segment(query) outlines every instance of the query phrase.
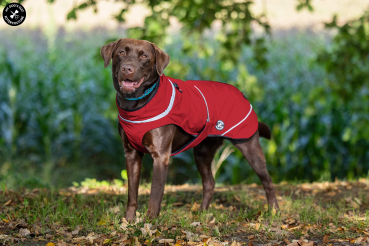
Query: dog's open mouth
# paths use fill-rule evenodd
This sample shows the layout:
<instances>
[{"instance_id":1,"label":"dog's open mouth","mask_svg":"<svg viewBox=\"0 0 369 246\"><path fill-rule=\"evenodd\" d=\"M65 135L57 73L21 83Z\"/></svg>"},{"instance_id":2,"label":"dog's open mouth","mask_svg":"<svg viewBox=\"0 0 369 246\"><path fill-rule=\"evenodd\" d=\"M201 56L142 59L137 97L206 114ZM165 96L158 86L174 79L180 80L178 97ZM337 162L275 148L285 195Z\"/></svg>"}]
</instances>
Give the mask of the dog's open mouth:
<instances>
[{"instance_id":1,"label":"dog's open mouth","mask_svg":"<svg viewBox=\"0 0 369 246\"><path fill-rule=\"evenodd\" d=\"M137 82L129 80L130 79L120 81L119 84L121 90L130 91L134 91L141 85L144 80L144 78L143 76L140 80L140 81Z\"/></svg>"}]
</instances>

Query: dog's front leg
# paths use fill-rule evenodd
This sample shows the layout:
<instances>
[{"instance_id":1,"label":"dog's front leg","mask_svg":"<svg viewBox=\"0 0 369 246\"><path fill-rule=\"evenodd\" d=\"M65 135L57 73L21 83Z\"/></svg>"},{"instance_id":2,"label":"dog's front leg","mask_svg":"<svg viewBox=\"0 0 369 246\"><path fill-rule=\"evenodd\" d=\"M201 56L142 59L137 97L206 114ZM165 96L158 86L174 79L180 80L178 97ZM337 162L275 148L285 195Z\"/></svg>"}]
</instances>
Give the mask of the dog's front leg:
<instances>
[{"instance_id":1,"label":"dog's front leg","mask_svg":"<svg viewBox=\"0 0 369 246\"><path fill-rule=\"evenodd\" d=\"M161 205L167 174L170 155L165 154L159 156L153 157L153 174L152 181L151 190L148 208L147 212L147 216L149 219L153 219L157 217L159 214L161 209Z\"/></svg>"},{"instance_id":2,"label":"dog's front leg","mask_svg":"<svg viewBox=\"0 0 369 246\"><path fill-rule=\"evenodd\" d=\"M171 154L172 144L175 128L173 125L168 125L150 131L146 133L143 139L143 144L147 149L151 155L153 159L153 172L151 190L148 208L146 215L148 219L152 219L156 218L159 214L161 209L161 204L167 175L169 162Z\"/></svg>"},{"instance_id":3,"label":"dog's front leg","mask_svg":"<svg viewBox=\"0 0 369 246\"><path fill-rule=\"evenodd\" d=\"M125 153L126 161L126 165L128 181L128 199L126 215L126 219L127 221L131 221L135 218L136 212L138 205L138 194L140 175L142 160L141 156L139 155L138 151L134 150L130 151L126 151Z\"/></svg>"},{"instance_id":4,"label":"dog's front leg","mask_svg":"<svg viewBox=\"0 0 369 246\"><path fill-rule=\"evenodd\" d=\"M121 126L119 125L118 127L122 142L125 152L126 167L127 171L128 183L128 199L126 215L126 220L131 221L135 219L136 212L138 205L138 194L140 175L142 160L143 153L139 152L132 147L129 143L128 139Z\"/></svg>"}]
</instances>

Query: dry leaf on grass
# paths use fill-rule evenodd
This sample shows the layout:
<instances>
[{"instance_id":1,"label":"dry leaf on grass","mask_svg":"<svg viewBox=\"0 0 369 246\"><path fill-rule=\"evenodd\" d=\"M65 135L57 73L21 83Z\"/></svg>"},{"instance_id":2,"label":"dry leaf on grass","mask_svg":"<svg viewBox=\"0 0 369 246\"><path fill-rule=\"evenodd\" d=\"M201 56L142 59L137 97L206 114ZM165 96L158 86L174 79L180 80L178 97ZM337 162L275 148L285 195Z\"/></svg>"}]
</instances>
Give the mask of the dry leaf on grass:
<instances>
[{"instance_id":1,"label":"dry leaf on grass","mask_svg":"<svg viewBox=\"0 0 369 246\"><path fill-rule=\"evenodd\" d=\"M94 233L92 233L88 234L85 238L85 236L77 238L74 238L73 241L74 243L78 243L82 242L87 241L91 244L93 244L94 240L98 238L98 236L94 236Z\"/></svg>"},{"instance_id":2,"label":"dry leaf on grass","mask_svg":"<svg viewBox=\"0 0 369 246\"><path fill-rule=\"evenodd\" d=\"M289 244L286 245L289 246L299 246L301 245L297 242L293 242Z\"/></svg>"},{"instance_id":3,"label":"dry leaf on grass","mask_svg":"<svg viewBox=\"0 0 369 246\"><path fill-rule=\"evenodd\" d=\"M199 210L200 208L200 204L197 204L195 201L191 209L191 211L194 211L192 212Z\"/></svg>"},{"instance_id":4,"label":"dry leaf on grass","mask_svg":"<svg viewBox=\"0 0 369 246\"><path fill-rule=\"evenodd\" d=\"M200 226L200 222L194 222L189 225L194 226L197 227L195 226Z\"/></svg>"},{"instance_id":5,"label":"dry leaf on grass","mask_svg":"<svg viewBox=\"0 0 369 246\"><path fill-rule=\"evenodd\" d=\"M338 192L333 191L326 194L327 195L331 197L335 196L337 193Z\"/></svg>"},{"instance_id":6,"label":"dry leaf on grass","mask_svg":"<svg viewBox=\"0 0 369 246\"><path fill-rule=\"evenodd\" d=\"M141 231L143 236L146 236L147 234L151 237L152 235L156 233L157 230L155 229L156 230L151 230L152 226L152 224L146 223L145 223L143 228L140 228Z\"/></svg>"},{"instance_id":7,"label":"dry leaf on grass","mask_svg":"<svg viewBox=\"0 0 369 246\"><path fill-rule=\"evenodd\" d=\"M173 203L172 206L177 207L182 206L185 204L182 202L175 202L177 203Z\"/></svg>"},{"instance_id":8,"label":"dry leaf on grass","mask_svg":"<svg viewBox=\"0 0 369 246\"><path fill-rule=\"evenodd\" d=\"M118 206L114 206L116 207L109 208L109 210L108 211L112 213L116 214L120 212L120 207Z\"/></svg>"},{"instance_id":9,"label":"dry leaf on grass","mask_svg":"<svg viewBox=\"0 0 369 246\"><path fill-rule=\"evenodd\" d=\"M231 245L232 246L239 246L241 244L235 241L233 241Z\"/></svg>"},{"instance_id":10,"label":"dry leaf on grass","mask_svg":"<svg viewBox=\"0 0 369 246\"><path fill-rule=\"evenodd\" d=\"M216 222L215 218L215 216L208 224L209 227L214 227L215 225L215 220Z\"/></svg>"},{"instance_id":11,"label":"dry leaf on grass","mask_svg":"<svg viewBox=\"0 0 369 246\"><path fill-rule=\"evenodd\" d=\"M20 229L19 231L19 235L20 237L24 237L30 234L31 234L29 230L27 229Z\"/></svg>"},{"instance_id":12,"label":"dry leaf on grass","mask_svg":"<svg viewBox=\"0 0 369 246\"><path fill-rule=\"evenodd\" d=\"M50 242L45 245L47 246L54 246L56 245L52 242Z\"/></svg>"},{"instance_id":13,"label":"dry leaf on grass","mask_svg":"<svg viewBox=\"0 0 369 246\"><path fill-rule=\"evenodd\" d=\"M7 239L11 237L9 235L1 234L0 237L0 239Z\"/></svg>"},{"instance_id":14,"label":"dry leaf on grass","mask_svg":"<svg viewBox=\"0 0 369 246\"><path fill-rule=\"evenodd\" d=\"M12 201L13 200L8 200L7 202L2 205L6 206L9 205Z\"/></svg>"},{"instance_id":15,"label":"dry leaf on grass","mask_svg":"<svg viewBox=\"0 0 369 246\"><path fill-rule=\"evenodd\" d=\"M119 228L119 229L124 230L126 230L128 225L129 225L129 224L125 218L122 219L122 223Z\"/></svg>"},{"instance_id":16,"label":"dry leaf on grass","mask_svg":"<svg viewBox=\"0 0 369 246\"><path fill-rule=\"evenodd\" d=\"M283 240L287 245L291 243L288 239L284 238Z\"/></svg>"},{"instance_id":17,"label":"dry leaf on grass","mask_svg":"<svg viewBox=\"0 0 369 246\"><path fill-rule=\"evenodd\" d=\"M82 229L82 226L80 225L76 227L74 231L73 229L72 233L71 231L72 235L76 235L80 232L78 231Z\"/></svg>"},{"instance_id":18,"label":"dry leaf on grass","mask_svg":"<svg viewBox=\"0 0 369 246\"><path fill-rule=\"evenodd\" d=\"M173 239L161 239L160 238L159 243L174 243L175 240Z\"/></svg>"},{"instance_id":19,"label":"dry leaf on grass","mask_svg":"<svg viewBox=\"0 0 369 246\"><path fill-rule=\"evenodd\" d=\"M182 233L184 233L186 238L189 242L198 241L199 239L199 238L198 234L195 234L188 231L182 231Z\"/></svg>"},{"instance_id":20,"label":"dry leaf on grass","mask_svg":"<svg viewBox=\"0 0 369 246\"><path fill-rule=\"evenodd\" d=\"M260 223L250 223L250 227L255 228L253 229L259 230L260 226Z\"/></svg>"},{"instance_id":21,"label":"dry leaf on grass","mask_svg":"<svg viewBox=\"0 0 369 246\"><path fill-rule=\"evenodd\" d=\"M358 237L355 241L356 244L358 244L362 243L367 242L368 237Z\"/></svg>"},{"instance_id":22,"label":"dry leaf on grass","mask_svg":"<svg viewBox=\"0 0 369 246\"><path fill-rule=\"evenodd\" d=\"M310 241L310 242L303 244L303 246L314 246L314 241Z\"/></svg>"},{"instance_id":23,"label":"dry leaf on grass","mask_svg":"<svg viewBox=\"0 0 369 246\"><path fill-rule=\"evenodd\" d=\"M323 243L325 244L328 243L328 239L330 235L331 234L326 234L323 239Z\"/></svg>"},{"instance_id":24,"label":"dry leaf on grass","mask_svg":"<svg viewBox=\"0 0 369 246\"><path fill-rule=\"evenodd\" d=\"M67 246L67 243L62 240L58 240L58 243L55 245L60 246Z\"/></svg>"}]
</instances>

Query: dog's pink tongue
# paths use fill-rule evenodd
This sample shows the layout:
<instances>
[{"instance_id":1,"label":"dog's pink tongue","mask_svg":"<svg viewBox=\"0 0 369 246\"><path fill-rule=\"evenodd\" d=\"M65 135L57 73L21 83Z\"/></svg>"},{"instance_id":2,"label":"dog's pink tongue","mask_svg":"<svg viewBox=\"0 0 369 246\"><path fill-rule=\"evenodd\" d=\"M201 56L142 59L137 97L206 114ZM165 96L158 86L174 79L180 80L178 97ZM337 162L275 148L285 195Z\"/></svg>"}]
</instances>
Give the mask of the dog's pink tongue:
<instances>
[{"instance_id":1,"label":"dog's pink tongue","mask_svg":"<svg viewBox=\"0 0 369 246\"><path fill-rule=\"evenodd\" d=\"M123 85L127 87L133 87L133 85L137 84L137 82L125 81L123 81Z\"/></svg>"}]
</instances>

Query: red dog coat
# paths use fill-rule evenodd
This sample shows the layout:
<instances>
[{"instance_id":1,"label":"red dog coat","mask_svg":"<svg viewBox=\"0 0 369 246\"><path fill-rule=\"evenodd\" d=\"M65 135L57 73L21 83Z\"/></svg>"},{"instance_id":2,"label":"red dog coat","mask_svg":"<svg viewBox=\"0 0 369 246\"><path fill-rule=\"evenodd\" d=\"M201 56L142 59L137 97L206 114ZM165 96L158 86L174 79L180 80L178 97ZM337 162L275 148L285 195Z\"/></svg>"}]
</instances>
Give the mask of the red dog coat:
<instances>
[{"instance_id":1,"label":"red dog coat","mask_svg":"<svg viewBox=\"0 0 369 246\"><path fill-rule=\"evenodd\" d=\"M251 137L258 129L258 123L257 116L253 110L251 104L237 88L231 85L219 82L205 81L193 81L195 80L184 81L168 77L164 75L161 77L154 96L142 107L133 111L126 111L120 108L117 101L117 105L119 113L118 117L131 145L137 150L144 153L148 153L147 149L143 146L142 141L144 134L151 130L165 125L172 124L179 126L186 132L194 136L192 140L180 149L172 153L172 155L178 154L197 145L208 136L221 136L232 139L246 139Z\"/></svg>"}]
</instances>

